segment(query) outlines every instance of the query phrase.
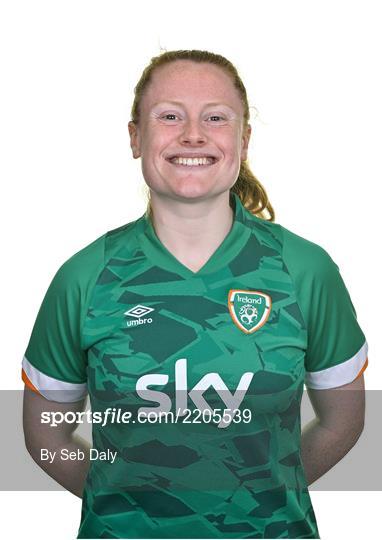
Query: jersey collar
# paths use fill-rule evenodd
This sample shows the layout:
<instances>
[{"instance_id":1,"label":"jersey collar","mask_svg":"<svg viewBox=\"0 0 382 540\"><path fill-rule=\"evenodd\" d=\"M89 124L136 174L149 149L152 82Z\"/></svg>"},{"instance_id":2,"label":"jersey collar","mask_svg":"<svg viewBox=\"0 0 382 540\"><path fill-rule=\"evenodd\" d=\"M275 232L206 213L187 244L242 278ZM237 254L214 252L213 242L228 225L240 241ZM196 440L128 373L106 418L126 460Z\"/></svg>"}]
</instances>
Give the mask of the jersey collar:
<instances>
[{"instance_id":1,"label":"jersey collar","mask_svg":"<svg viewBox=\"0 0 382 540\"><path fill-rule=\"evenodd\" d=\"M250 228L245 225L246 218L245 214L249 213L242 204L240 199L237 194L231 192L230 196L231 204L234 210L234 215L232 227L219 246L203 266L196 273L180 262L164 245L160 240L156 233L151 220L146 212L140 219L141 225L138 232L138 240L141 247L146 256L150 259L154 266L160 267L169 271L180 275L185 278L199 277L211 274L225 268L224 272L229 276L231 275L228 265L232 261L245 245L251 233Z\"/></svg>"}]
</instances>

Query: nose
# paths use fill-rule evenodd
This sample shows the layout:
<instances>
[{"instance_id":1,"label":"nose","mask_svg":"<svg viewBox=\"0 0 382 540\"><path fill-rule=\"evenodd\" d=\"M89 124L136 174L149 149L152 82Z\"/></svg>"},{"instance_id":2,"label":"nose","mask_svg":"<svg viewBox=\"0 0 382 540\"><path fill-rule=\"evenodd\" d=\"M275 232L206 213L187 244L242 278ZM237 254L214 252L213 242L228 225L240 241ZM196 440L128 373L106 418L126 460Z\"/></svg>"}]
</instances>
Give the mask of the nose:
<instances>
[{"instance_id":1,"label":"nose","mask_svg":"<svg viewBox=\"0 0 382 540\"><path fill-rule=\"evenodd\" d=\"M181 134L180 139L183 144L201 144L205 143L207 138L200 123L200 120L194 119L189 119L184 123L184 128Z\"/></svg>"}]
</instances>

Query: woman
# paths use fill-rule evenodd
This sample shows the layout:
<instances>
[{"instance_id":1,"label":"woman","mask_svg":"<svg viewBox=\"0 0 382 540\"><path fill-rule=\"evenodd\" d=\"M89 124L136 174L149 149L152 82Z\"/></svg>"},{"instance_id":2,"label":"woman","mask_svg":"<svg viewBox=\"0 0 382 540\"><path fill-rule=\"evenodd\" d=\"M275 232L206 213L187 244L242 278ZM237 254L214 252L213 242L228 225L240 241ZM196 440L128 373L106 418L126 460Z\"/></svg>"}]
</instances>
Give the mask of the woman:
<instances>
[{"instance_id":1,"label":"woman","mask_svg":"<svg viewBox=\"0 0 382 540\"><path fill-rule=\"evenodd\" d=\"M137 84L129 129L133 158L141 158L143 175L150 192L149 208L143 216L100 237L67 260L56 273L41 306L23 361L25 388L24 425L26 444L32 456L54 479L84 500L78 538L319 538L318 529L307 486L327 471L347 453L362 432L364 412L364 370L367 364L367 344L338 268L325 250L274 222L274 212L263 187L251 172L246 161L251 130L246 92L235 68L226 58L206 51L168 51L153 59ZM86 442L73 433L75 424L65 423L53 428L40 423L41 411L81 412L88 392L92 409L110 420L101 424L93 422L93 457ZM304 382L317 415L300 436L300 405ZM129 423L111 422L113 410L131 415ZM58 451L51 463L41 459L41 447ZM70 462L59 455L62 449L80 457Z\"/></svg>"}]
</instances>

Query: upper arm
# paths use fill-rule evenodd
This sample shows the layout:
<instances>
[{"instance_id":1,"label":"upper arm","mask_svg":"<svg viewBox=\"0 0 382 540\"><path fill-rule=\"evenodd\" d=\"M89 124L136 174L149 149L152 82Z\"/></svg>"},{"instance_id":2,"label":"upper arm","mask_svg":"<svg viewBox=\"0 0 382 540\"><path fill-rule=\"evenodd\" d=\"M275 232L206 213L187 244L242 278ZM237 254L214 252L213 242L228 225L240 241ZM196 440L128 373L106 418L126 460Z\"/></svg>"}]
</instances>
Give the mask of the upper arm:
<instances>
[{"instance_id":1,"label":"upper arm","mask_svg":"<svg viewBox=\"0 0 382 540\"><path fill-rule=\"evenodd\" d=\"M364 334L358 322L356 312L349 293L337 265L326 251L320 246L304 239L284 229L284 259L295 287L296 298L302 317L301 323L306 330L305 373L305 386L313 390L327 390L349 385L359 377L367 366L368 345Z\"/></svg>"},{"instance_id":2,"label":"upper arm","mask_svg":"<svg viewBox=\"0 0 382 540\"><path fill-rule=\"evenodd\" d=\"M365 390L363 373L350 383L338 387L318 390L307 387L307 392L316 415L319 420L321 425L334 433L338 436L350 438L357 438L363 429L365 413Z\"/></svg>"},{"instance_id":3,"label":"upper arm","mask_svg":"<svg viewBox=\"0 0 382 540\"><path fill-rule=\"evenodd\" d=\"M104 264L104 235L66 261L55 274L46 292L38 312L22 362L22 378L27 387L46 399L56 402L78 402L87 395L87 352L88 346L83 334L84 321L94 284Z\"/></svg>"}]
</instances>

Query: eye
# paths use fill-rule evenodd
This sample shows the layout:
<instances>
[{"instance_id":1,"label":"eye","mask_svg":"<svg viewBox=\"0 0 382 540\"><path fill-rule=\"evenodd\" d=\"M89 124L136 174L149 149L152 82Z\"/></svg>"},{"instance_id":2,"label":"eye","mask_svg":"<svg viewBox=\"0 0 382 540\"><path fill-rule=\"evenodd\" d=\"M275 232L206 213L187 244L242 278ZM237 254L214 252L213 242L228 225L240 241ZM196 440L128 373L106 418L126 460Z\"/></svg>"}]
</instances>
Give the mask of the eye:
<instances>
[{"instance_id":1,"label":"eye","mask_svg":"<svg viewBox=\"0 0 382 540\"><path fill-rule=\"evenodd\" d=\"M216 123L220 121L224 121L227 119L223 116L219 115L210 115L208 118L214 123Z\"/></svg>"},{"instance_id":2,"label":"eye","mask_svg":"<svg viewBox=\"0 0 382 540\"><path fill-rule=\"evenodd\" d=\"M173 113L168 113L160 117L163 119L170 120L176 119L174 118L177 117L177 115ZM173 117L173 118L169 118L169 117Z\"/></svg>"}]
</instances>

